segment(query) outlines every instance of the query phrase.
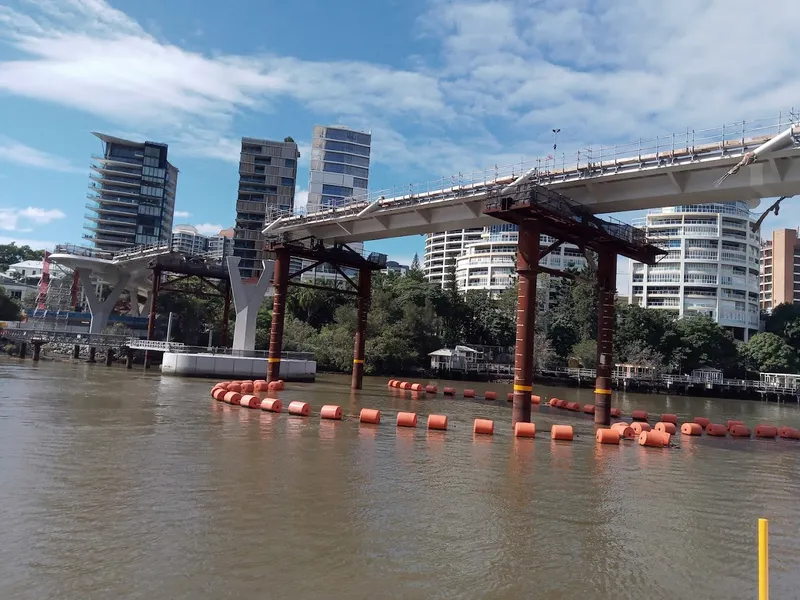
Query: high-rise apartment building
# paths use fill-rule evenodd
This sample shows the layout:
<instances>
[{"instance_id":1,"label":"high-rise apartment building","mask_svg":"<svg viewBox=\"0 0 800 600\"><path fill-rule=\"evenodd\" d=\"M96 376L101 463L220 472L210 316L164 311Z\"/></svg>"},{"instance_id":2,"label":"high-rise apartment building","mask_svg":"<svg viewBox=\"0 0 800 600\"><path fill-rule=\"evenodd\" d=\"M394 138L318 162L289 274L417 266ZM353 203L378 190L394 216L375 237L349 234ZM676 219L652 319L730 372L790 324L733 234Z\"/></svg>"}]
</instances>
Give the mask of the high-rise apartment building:
<instances>
[{"instance_id":1,"label":"high-rise apartment building","mask_svg":"<svg viewBox=\"0 0 800 600\"><path fill-rule=\"evenodd\" d=\"M220 261L229 256L233 255L233 244L234 228L228 228L220 231L217 235L209 237L208 244L208 256L213 259Z\"/></svg>"},{"instance_id":2,"label":"high-rise apartment building","mask_svg":"<svg viewBox=\"0 0 800 600\"><path fill-rule=\"evenodd\" d=\"M265 257L265 238L262 232L267 220L293 211L297 168L298 150L295 141L282 142L242 137L242 144L239 168L240 175L236 208L237 212L233 243L233 255L241 257L239 265L241 276L246 278L259 276L262 269L262 261Z\"/></svg>"},{"instance_id":3,"label":"high-rise apartment building","mask_svg":"<svg viewBox=\"0 0 800 600\"><path fill-rule=\"evenodd\" d=\"M798 230L790 229L780 229L772 231L772 239L762 241L761 251L760 302L761 310L770 311L777 306L784 303L800 303L800 240L798 236Z\"/></svg>"},{"instance_id":4,"label":"high-rise apartment building","mask_svg":"<svg viewBox=\"0 0 800 600\"><path fill-rule=\"evenodd\" d=\"M314 212L323 208L341 206L350 198L366 197L368 188L371 145L371 134L354 130L343 126L314 126L313 131L307 212Z\"/></svg>"},{"instance_id":5,"label":"high-rise apartment building","mask_svg":"<svg viewBox=\"0 0 800 600\"><path fill-rule=\"evenodd\" d=\"M139 245L169 243L171 239L178 171L167 159L168 145L154 142L139 143L99 133L92 133L103 142L103 156L93 156L91 180L88 197L90 202L85 206L93 212L85 215L87 222L84 227L88 232L83 237L93 243L97 249L112 252Z\"/></svg>"},{"instance_id":6,"label":"high-rise apartment building","mask_svg":"<svg viewBox=\"0 0 800 600\"><path fill-rule=\"evenodd\" d=\"M172 250L174 251L196 256L206 254L208 247L209 237L199 233L197 229L191 225L176 225L172 233Z\"/></svg>"},{"instance_id":7,"label":"high-rise apartment building","mask_svg":"<svg viewBox=\"0 0 800 600\"><path fill-rule=\"evenodd\" d=\"M672 207L652 211L643 220L633 223L645 229L650 241L668 251L667 255L651 266L632 260L629 301L641 306L672 311L678 316L705 314L733 333L734 337L745 341L759 330L759 264L761 249L759 233L752 229L754 220L745 201Z\"/></svg>"}]
</instances>

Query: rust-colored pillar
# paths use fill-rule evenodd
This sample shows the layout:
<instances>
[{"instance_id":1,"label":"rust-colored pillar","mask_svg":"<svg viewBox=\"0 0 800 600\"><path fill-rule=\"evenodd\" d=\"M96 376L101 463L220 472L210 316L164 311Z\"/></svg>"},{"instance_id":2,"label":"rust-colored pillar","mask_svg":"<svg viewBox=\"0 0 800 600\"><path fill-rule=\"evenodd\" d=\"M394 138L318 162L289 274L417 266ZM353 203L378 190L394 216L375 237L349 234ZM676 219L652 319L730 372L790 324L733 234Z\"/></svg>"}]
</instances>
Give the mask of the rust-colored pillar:
<instances>
[{"instance_id":1,"label":"rust-colored pillar","mask_svg":"<svg viewBox=\"0 0 800 600\"><path fill-rule=\"evenodd\" d=\"M531 397L534 361L533 360L536 307L536 282L540 248L540 229L532 223L524 223L519 226L519 238L517 256L518 292L517 322L514 373L512 425L518 422L530 422L531 414Z\"/></svg>"},{"instance_id":2,"label":"rust-colored pillar","mask_svg":"<svg viewBox=\"0 0 800 600\"><path fill-rule=\"evenodd\" d=\"M363 268L359 270L358 294L357 299L357 317L355 338L353 367L351 385L351 390L362 389L364 366L366 333L367 319L371 295L371 271Z\"/></svg>"},{"instance_id":3,"label":"rust-colored pillar","mask_svg":"<svg viewBox=\"0 0 800 600\"><path fill-rule=\"evenodd\" d=\"M223 347L227 347L228 341L228 328L231 299L231 287L230 280L226 280L225 287L224 305L221 328L221 334L220 345Z\"/></svg>"},{"instance_id":4,"label":"rust-colored pillar","mask_svg":"<svg viewBox=\"0 0 800 600\"><path fill-rule=\"evenodd\" d=\"M614 307L616 288L616 266L617 258L616 253L609 251L599 253L597 274L598 282L598 321L597 358L595 392L595 424L609 426L611 405L613 360Z\"/></svg>"},{"instance_id":5,"label":"rust-colored pillar","mask_svg":"<svg viewBox=\"0 0 800 600\"><path fill-rule=\"evenodd\" d=\"M152 340L155 332L157 301L160 287L161 273L161 269L157 267L153 269L151 293L151 297L150 310L148 318L147 341ZM144 359L145 369L149 368L150 359L149 355L149 351L145 350Z\"/></svg>"},{"instance_id":6,"label":"rust-colored pillar","mask_svg":"<svg viewBox=\"0 0 800 600\"><path fill-rule=\"evenodd\" d=\"M43 343L42 341L34 341L32 342L33 348L33 361L39 361L40 359L41 348Z\"/></svg>"},{"instance_id":7,"label":"rust-colored pillar","mask_svg":"<svg viewBox=\"0 0 800 600\"><path fill-rule=\"evenodd\" d=\"M267 382L280 380L280 368L286 299L288 287L290 256L288 249L282 248L275 251L276 254L273 277L274 297L270 337L267 376Z\"/></svg>"}]
</instances>

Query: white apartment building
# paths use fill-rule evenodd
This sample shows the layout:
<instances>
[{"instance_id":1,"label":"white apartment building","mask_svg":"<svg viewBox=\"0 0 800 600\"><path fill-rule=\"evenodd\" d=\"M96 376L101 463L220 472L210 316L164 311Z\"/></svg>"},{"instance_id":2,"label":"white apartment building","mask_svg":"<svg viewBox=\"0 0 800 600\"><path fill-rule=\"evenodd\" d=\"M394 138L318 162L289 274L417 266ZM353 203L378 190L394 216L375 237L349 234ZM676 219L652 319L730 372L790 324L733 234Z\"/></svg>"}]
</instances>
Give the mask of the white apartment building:
<instances>
[{"instance_id":1,"label":"white apartment building","mask_svg":"<svg viewBox=\"0 0 800 600\"><path fill-rule=\"evenodd\" d=\"M649 266L635 261L631 262L629 302L642 306L673 311L679 316L700 314L709 316L723 327L731 331L736 339L745 341L759 330L759 261L761 253L759 233L752 230L753 219L746 202L671 207L652 211L643 220L635 220L634 224L645 229L650 240L669 252L655 266Z\"/></svg>"},{"instance_id":2,"label":"white apartment building","mask_svg":"<svg viewBox=\"0 0 800 600\"><path fill-rule=\"evenodd\" d=\"M201 234L193 225L176 225L172 233L172 249L177 252L182 252L188 255L197 256L203 256L221 261L224 258L233 254L233 229L220 231L217 235L210 236Z\"/></svg>"},{"instance_id":3,"label":"white apartment building","mask_svg":"<svg viewBox=\"0 0 800 600\"><path fill-rule=\"evenodd\" d=\"M482 241L485 228L472 228L439 232L431 234L427 234L424 253L422 261L422 270L427 280L437 283L443 287L446 282L448 268L456 264L457 259L469 243Z\"/></svg>"}]
</instances>

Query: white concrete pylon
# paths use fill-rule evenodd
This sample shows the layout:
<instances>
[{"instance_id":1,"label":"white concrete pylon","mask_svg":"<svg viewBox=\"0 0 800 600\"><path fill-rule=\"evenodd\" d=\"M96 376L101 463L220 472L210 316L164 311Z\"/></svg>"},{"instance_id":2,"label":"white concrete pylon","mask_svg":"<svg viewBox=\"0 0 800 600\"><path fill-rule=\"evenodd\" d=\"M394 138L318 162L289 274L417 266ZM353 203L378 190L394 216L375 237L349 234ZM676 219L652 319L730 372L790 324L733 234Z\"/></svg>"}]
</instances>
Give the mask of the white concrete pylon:
<instances>
[{"instance_id":1,"label":"white concrete pylon","mask_svg":"<svg viewBox=\"0 0 800 600\"><path fill-rule=\"evenodd\" d=\"M235 311L236 313L233 343L233 350L254 350L255 346L256 324L257 315L263 301L273 275L274 267L274 261L263 261L263 270L257 282L247 283L242 279L238 266L240 257L228 257L227 262Z\"/></svg>"},{"instance_id":2,"label":"white concrete pylon","mask_svg":"<svg viewBox=\"0 0 800 600\"><path fill-rule=\"evenodd\" d=\"M128 284L129 275L121 272L109 295L102 301L95 292L93 294L93 285L90 278L91 272L85 269L78 269L79 276L92 317L89 330L89 334L100 334L107 324L110 315L120 295Z\"/></svg>"}]
</instances>

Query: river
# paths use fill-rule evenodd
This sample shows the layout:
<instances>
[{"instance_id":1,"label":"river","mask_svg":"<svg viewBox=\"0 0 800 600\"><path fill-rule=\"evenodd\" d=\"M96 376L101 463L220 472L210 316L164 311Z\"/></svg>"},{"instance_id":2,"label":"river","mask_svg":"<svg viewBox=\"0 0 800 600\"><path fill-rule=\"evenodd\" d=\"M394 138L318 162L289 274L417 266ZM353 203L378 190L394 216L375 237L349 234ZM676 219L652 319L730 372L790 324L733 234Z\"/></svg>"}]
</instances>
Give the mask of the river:
<instances>
[{"instance_id":1,"label":"river","mask_svg":"<svg viewBox=\"0 0 800 600\"><path fill-rule=\"evenodd\" d=\"M618 447L596 445L590 417L535 407L533 417L540 434L535 440L515 440L510 434L509 386L466 383L477 390L495 389L503 401L491 402L436 398L416 401L386 388L386 378L366 378L363 392L350 393L348 376L321 376L315 384L288 384L280 399L309 401L317 414L322 403L340 404L350 419L333 423L229 406L209 398L210 381L161 377L157 372L4 358L0 360L0 598L11 599L356 599L521 598L610 600L652 598L753 599L757 593L757 517L770 518L771 591L774 598L795 598L800 587L800 480L798 469L800 442L698 438L680 439L680 448L659 450L627 443ZM626 413L634 408L724 420L732 418L800 427L798 406L700 398L618 394L614 400ZM590 390L535 387L536 394L592 403ZM573 443L551 442L548 433L552 423L574 424L577 436ZM496 419L496 436L473 439L471 426L475 416ZM421 416L419 429L396 430L394 412L415 409ZM356 416L362 406L384 410L381 426L359 426ZM448 432L426 432L423 417L440 412L451 418Z\"/></svg>"}]
</instances>

